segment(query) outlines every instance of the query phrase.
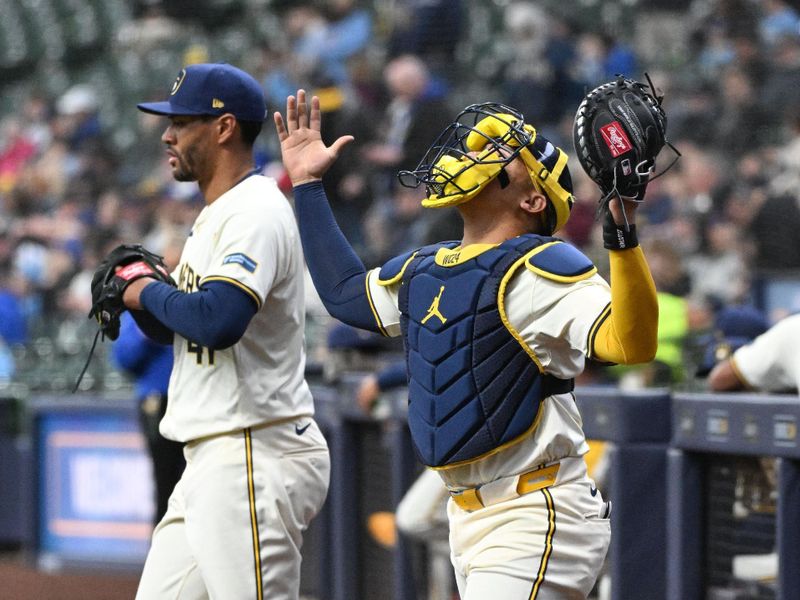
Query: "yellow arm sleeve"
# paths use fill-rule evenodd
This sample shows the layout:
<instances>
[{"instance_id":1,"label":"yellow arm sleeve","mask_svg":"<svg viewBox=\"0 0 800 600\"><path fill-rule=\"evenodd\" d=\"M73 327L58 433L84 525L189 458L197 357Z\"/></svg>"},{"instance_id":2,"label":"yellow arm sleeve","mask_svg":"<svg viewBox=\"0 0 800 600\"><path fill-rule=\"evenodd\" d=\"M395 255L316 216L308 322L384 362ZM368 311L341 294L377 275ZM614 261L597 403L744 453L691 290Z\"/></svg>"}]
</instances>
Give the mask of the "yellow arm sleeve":
<instances>
[{"instance_id":1,"label":"yellow arm sleeve","mask_svg":"<svg viewBox=\"0 0 800 600\"><path fill-rule=\"evenodd\" d=\"M610 251L610 270L611 302L594 323L589 334L589 357L602 361L620 364L632 364L648 362L654 358L657 349L658 315L658 306L655 285L641 248L637 247L631 249Z\"/></svg>"}]
</instances>

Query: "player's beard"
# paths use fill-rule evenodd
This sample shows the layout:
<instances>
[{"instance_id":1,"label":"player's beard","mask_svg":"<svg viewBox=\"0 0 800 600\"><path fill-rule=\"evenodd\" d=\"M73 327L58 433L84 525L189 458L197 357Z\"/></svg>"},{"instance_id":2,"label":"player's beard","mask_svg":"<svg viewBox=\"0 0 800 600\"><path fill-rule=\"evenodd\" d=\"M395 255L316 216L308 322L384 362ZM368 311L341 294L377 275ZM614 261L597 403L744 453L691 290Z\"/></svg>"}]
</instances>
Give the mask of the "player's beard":
<instances>
[{"instance_id":1,"label":"player's beard","mask_svg":"<svg viewBox=\"0 0 800 600\"><path fill-rule=\"evenodd\" d=\"M176 159L176 164L173 170L173 177L176 181L183 182L198 181L198 171L199 155L196 146L186 148L184 152L180 154L173 149L173 153Z\"/></svg>"}]
</instances>

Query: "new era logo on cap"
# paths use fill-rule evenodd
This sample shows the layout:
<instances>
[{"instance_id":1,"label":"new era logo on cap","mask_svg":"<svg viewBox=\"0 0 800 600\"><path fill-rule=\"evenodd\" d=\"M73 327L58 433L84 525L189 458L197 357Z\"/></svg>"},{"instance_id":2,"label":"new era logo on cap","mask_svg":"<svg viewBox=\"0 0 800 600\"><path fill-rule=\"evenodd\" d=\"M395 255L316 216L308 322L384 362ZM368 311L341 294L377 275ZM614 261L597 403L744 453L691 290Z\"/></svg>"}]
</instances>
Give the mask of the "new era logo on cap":
<instances>
[{"instance_id":1,"label":"new era logo on cap","mask_svg":"<svg viewBox=\"0 0 800 600\"><path fill-rule=\"evenodd\" d=\"M243 121L263 121L267 115L266 103L262 87L253 77L240 69L225 63L209 63L188 66L181 70L172 84L168 101L141 103L136 106L144 112L167 116L190 115L210 115L215 116L229 113Z\"/></svg>"}]
</instances>

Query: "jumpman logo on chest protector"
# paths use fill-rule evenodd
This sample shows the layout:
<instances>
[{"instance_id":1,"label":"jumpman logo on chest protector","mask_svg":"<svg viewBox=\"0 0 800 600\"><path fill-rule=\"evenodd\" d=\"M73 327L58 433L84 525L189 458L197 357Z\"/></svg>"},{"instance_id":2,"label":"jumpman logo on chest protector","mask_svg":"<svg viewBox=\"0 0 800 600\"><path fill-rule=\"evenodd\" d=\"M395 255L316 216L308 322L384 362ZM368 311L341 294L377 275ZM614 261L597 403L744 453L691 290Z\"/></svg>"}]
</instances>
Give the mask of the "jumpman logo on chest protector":
<instances>
[{"instance_id":1,"label":"jumpman logo on chest protector","mask_svg":"<svg viewBox=\"0 0 800 600\"><path fill-rule=\"evenodd\" d=\"M446 323L447 319L441 314L439 307L440 300L444 291L445 286L441 286L440 290L438 294L433 300L430 306L427 311L426 316L422 319L421 323L423 324L427 322L431 317L436 316L440 320L442 324Z\"/></svg>"}]
</instances>

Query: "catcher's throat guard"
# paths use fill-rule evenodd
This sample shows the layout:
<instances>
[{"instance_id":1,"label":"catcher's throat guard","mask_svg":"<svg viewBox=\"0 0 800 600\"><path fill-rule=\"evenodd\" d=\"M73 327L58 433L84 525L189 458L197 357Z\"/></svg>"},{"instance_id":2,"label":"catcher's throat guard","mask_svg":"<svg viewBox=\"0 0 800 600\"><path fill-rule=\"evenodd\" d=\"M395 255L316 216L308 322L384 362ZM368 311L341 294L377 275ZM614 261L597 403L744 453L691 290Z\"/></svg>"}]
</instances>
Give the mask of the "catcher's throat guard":
<instances>
[{"instance_id":1,"label":"catcher's throat guard","mask_svg":"<svg viewBox=\"0 0 800 600\"><path fill-rule=\"evenodd\" d=\"M568 219L574 200L566 153L552 144L532 126L525 123L522 113L498 102L468 105L457 117L455 121L442 131L413 171L401 171L398 175L401 184L407 187L426 186L426 198L422 201L423 207L434 208L453 206L469 201L497 177L504 187L508 182L504 168L518 157L524 161L534 186L548 198L550 207L550 235L561 228Z\"/></svg>"}]
</instances>

